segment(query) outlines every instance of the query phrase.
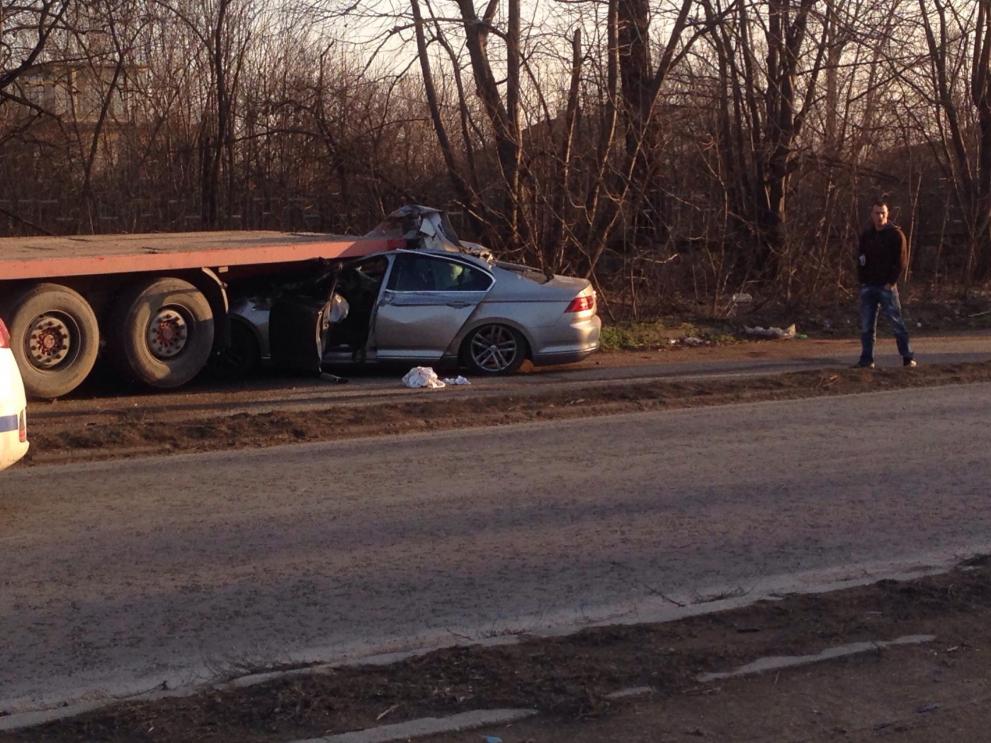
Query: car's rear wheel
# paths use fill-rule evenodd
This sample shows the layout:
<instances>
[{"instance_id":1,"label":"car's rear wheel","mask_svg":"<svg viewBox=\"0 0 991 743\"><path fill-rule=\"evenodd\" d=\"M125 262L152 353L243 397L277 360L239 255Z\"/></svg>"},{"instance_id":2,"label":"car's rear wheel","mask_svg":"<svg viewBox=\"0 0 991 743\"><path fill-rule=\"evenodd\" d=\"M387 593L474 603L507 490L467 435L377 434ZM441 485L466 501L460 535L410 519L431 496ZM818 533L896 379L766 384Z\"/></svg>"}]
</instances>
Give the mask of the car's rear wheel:
<instances>
[{"instance_id":1,"label":"car's rear wheel","mask_svg":"<svg viewBox=\"0 0 991 743\"><path fill-rule=\"evenodd\" d=\"M463 348L463 358L473 372L488 375L500 375L512 373L518 369L527 356L527 343L520 333L509 326L498 324L488 324L476 328L466 337Z\"/></svg>"}]
</instances>

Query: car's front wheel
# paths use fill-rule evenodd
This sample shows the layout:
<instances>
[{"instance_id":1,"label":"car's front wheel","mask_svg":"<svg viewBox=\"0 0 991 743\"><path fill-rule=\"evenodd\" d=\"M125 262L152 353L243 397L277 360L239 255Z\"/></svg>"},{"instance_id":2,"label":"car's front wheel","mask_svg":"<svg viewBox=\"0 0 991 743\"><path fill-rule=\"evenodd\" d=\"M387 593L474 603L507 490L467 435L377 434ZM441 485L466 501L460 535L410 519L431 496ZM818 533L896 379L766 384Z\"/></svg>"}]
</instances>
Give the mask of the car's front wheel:
<instances>
[{"instance_id":1,"label":"car's front wheel","mask_svg":"<svg viewBox=\"0 0 991 743\"><path fill-rule=\"evenodd\" d=\"M498 375L511 373L518 369L527 356L527 344L522 335L513 328L498 324L490 324L477 327L466 337L463 348L463 357L466 363L473 372L488 375Z\"/></svg>"},{"instance_id":2,"label":"car's front wheel","mask_svg":"<svg viewBox=\"0 0 991 743\"><path fill-rule=\"evenodd\" d=\"M258 341L251 329L239 322L232 322L230 329L230 341L228 346L217 355L212 357L209 366L210 372L219 379L239 379L247 377L257 371L261 361L261 353Z\"/></svg>"}]
</instances>

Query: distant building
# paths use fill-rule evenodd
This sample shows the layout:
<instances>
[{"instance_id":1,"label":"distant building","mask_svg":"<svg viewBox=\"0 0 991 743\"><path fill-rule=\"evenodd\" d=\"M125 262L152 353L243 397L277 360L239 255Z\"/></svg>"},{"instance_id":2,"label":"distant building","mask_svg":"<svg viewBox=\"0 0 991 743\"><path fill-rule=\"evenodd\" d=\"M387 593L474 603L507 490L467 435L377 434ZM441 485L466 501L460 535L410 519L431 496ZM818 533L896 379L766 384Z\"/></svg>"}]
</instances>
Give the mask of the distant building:
<instances>
[{"instance_id":1,"label":"distant building","mask_svg":"<svg viewBox=\"0 0 991 743\"><path fill-rule=\"evenodd\" d=\"M110 128L127 124L140 123L143 108L136 103L136 94L146 71L138 65L128 65L121 71L114 89L110 90L116 65L98 61L83 61L48 62L37 65L21 74L13 85L14 92L63 123L86 127L96 126L108 92L110 97L105 126ZM9 112L16 118L37 115L28 107L14 103L13 108L21 110Z\"/></svg>"}]
</instances>

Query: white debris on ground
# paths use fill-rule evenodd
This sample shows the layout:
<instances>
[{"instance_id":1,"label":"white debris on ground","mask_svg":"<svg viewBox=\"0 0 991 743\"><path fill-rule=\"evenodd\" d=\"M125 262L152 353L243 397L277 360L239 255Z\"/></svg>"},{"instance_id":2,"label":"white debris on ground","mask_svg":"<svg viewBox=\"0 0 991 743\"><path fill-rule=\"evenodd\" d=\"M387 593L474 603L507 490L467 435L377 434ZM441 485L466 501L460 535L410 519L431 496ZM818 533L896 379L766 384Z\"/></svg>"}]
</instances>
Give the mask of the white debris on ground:
<instances>
[{"instance_id":1,"label":"white debris on ground","mask_svg":"<svg viewBox=\"0 0 991 743\"><path fill-rule=\"evenodd\" d=\"M436 372L430 367L413 367L402 377L402 383L408 388L428 388L432 389L441 388L451 385L457 386L464 385L470 385L471 383L467 378L461 375L455 377L439 378Z\"/></svg>"},{"instance_id":2,"label":"white debris on ground","mask_svg":"<svg viewBox=\"0 0 991 743\"><path fill-rule=\"evenodd\" d=\"M731 298L731 302L735 305L740 304L749 304L753 302L753 297L748 293L743 292L741 293L733 294Z\"/></svg>"},{"instance_id":3,"label":"white debris on ground","mask_svg":"<svg viewBox=\"0 0 991 743\"><path fill-rule=\"evenodd\" d=\"M744 332L748 335L777 339L792 339L796 337L797 333L796 325L793 323L786 328L772 327L765 328L760 326L750 327L744 325Z\"/></svg>"},{"instance_id":4,"label":"white debris on ground","mask_svg":"<svg viewBox=\"0 0 991 743\"><path fill-rule=\"evenodd\" d=\"M413 367L402 377L402 383L408 388L442 388L446 386L445 382L441 380L433 369L429 367Z\"/></svg>"},{"instance_id":5,"label":"white debris on ground","mask_svg":"<svg viewBox=\"0 0 991 743\"><path fill-rule=\"evenodd\" d=\"M681 339L681 343L688 346L699 346L706 345L706 341L698 337L694 336L688 336Z\"/></svg>"}]
</instances>

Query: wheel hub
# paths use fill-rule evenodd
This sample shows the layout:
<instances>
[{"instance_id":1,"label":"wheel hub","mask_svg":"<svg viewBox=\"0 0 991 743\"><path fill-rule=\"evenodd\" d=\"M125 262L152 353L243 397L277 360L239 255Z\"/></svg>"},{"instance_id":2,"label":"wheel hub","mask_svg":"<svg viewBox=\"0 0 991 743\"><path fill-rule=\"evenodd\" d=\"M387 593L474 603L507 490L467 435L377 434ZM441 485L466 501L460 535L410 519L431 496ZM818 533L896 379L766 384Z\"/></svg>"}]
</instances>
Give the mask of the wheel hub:
<instances>
[{"instance_id":1,"label":"wheel hub","mask_svg":"<svg viewBox=\"0 0 991 743\"><path fill-rule=\"evenodd\" d=\"M498 373L509 367L517 352L517 344L511 333L501 328L492 328L479 333L472 343L472 353L477 364L482 368L489 371Z\"/></svg>"},{"instance_id":2,"label":"wheel hub","mask_svg":"<svg viewBox=\"0 0 991 743\"><path fill-rule=\"evenodd\" d=\"M151 321L148 330L147 337L149 348L156 357L162 359L171 359L181 353L187 344L189 327L185 317L175 309L166 307L161 309Z\"/></svg>"},{"instance_id":3,"label":"wheel hub","mask_svg":"<svg viewBox=\"0 0 991 743\"><path fill-rule=\"evenodd\" d=\"M66 360L72 349L72 334L69 326L65 320L58 315L50 314L38 316L31 325L27 336L28 356L32 364L38 368L45 369L50 369L57 366Z\"/></svg>"}]
</instances>

